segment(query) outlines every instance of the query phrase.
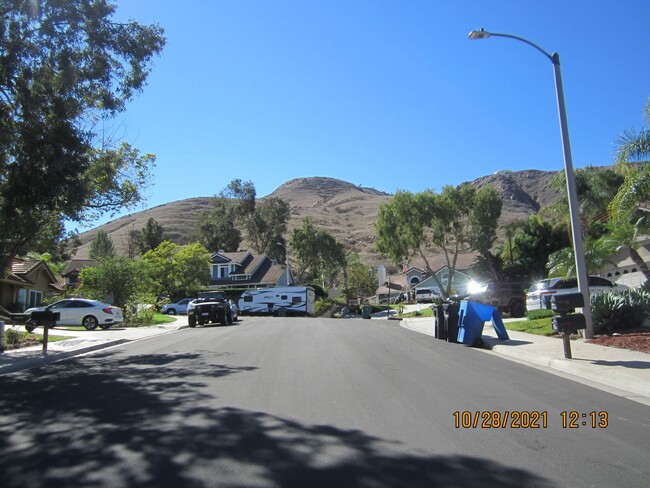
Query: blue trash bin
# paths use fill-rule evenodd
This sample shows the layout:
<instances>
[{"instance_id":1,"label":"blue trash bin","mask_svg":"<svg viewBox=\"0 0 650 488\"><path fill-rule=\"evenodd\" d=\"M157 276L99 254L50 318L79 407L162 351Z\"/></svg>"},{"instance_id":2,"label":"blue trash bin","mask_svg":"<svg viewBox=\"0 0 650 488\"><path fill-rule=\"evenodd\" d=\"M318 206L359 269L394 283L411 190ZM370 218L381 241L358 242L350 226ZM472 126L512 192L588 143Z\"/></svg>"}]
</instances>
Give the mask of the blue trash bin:
<instances>
[{"instance_id":1,"label":"blue trash bin","mask_svg":"<svg viewBox=\"0 0 650 488\"><path fill-rule=\"evenodd\" d=\"M496 308L492 306L466 300L462 300L460 305L458 325L458 333L457 342L468 345L475 346L479 346L483 343L481 338L485 322L491 320L495 312Z\"/></svg>"}]
</instances>

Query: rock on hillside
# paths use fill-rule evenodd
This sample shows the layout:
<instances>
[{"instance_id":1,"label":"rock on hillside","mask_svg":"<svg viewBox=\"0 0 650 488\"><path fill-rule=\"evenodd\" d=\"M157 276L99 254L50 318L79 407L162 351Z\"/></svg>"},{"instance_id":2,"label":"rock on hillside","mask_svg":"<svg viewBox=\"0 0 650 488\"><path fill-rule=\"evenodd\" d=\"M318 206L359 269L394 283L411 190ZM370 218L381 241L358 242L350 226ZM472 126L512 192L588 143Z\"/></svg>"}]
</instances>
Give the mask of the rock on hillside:
<instances>
[{"instance_id":1,"label":"rock on hillside","mask_svg":"<svg viewBox=\"0 0 650 488\"><path fill-rule=\"evenodd\" d=\"M496 188L503 200L503 205L501 222L503 226L515 220L525 220L530 215L536 213L543 207L558 199L561 195L560 191L550 187L550 182L556 172L533 170L527 170L518 172L508 171L502 171L476 179L472 182L478 189L490 185Z\"/></svg>"}]
</instances>

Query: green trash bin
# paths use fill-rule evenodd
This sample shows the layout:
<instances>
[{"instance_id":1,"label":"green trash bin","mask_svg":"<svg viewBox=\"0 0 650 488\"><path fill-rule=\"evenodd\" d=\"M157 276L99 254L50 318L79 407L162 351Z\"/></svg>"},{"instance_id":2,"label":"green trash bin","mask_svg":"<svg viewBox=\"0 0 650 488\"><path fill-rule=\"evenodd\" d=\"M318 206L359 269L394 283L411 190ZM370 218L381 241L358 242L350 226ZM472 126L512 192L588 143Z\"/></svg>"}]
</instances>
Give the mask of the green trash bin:
<instances>
[{"instance_id":1,"label":"green trash bin","mask_svg":"<svg viewBox=\"0 0 650 488\"><path fill-rule=\"evenodd\" d=\"M278 317L287 317L287 309L283 307L282 307L278 309L277 314Z\"/></svg>"},{"instance_id":2,"label":"green trash bin","mask_svg":"<svg viewBox=\"0 0 650 488\"><path fill-rule=\"evenodd\" d=\"M371 317L372 307L368 305L366 305L362 307L362 318L365 319L370 319Z\"/></svg>"}]
</instances>

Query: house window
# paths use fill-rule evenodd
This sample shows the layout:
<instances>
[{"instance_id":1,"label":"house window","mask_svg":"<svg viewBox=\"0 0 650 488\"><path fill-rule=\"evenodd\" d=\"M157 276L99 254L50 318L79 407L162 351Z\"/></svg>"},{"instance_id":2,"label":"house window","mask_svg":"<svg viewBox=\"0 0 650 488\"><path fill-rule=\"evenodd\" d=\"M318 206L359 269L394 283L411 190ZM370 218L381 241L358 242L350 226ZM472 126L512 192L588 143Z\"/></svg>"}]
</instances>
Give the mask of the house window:
<instances>
[{"instance_id":1,"label":"house window","mask_svg":"<svg viewBox=\"0 0 650 488\"><path fill-rule=\"evenodd\" d=\"M27 307L29 308L34 307L41 305L42 301L42 297L43 295L41 291L31 290L29 292Z\"/></svg>"},{"instance_id":2,"label":"house window","mask_svg":"<svg viewBox=\"0 0 650 488\"><path fill-rule=\"evenodd\" d=\"M230 265L213 265L212 268L212 278L215 280L223 279L227 279L229 277L230 273Z\"/></svg>"}]
</instances>

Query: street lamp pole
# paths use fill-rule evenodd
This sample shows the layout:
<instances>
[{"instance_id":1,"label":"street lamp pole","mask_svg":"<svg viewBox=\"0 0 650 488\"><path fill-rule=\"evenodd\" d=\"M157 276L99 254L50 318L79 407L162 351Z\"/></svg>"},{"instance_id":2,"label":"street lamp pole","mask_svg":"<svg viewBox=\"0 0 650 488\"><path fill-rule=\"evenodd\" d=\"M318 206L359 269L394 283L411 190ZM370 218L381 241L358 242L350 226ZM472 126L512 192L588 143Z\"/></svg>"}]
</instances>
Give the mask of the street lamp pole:
<instances>
[{"instance_id":1,"label":"street lamp pole","mask_svg":"<svg viewBox=\"0 0 650 488\"><path fill-rule=\"evenodd\" d=\"M566 112L559 57L558 53L550 54L539 46L526 39L509 34L493 33L481 29L469 32L469 39L484 39L490 37L501 37L510 38L527 44L540 52L551 61L553 65L558 111L563 149L566 181L572 232L573 245L578 286L579 291L583 296L585 305L583 312L586 324L585 336L588 340L594 337L593 324L590 307L590 299L584 249L575 181Z\"/></svg>"},{"instance_id":2,"label":"street lamp pole","mask_svg":"<svg viewBox=\"0 0 650 488\"><path fill-rule=\"evenodd\" d=\"M287 284L292 285L290 284L294 284L288 282L292 280L292 277L290 269L290 264L287 246L283 243L279 242L275 243L279 246L283 247L285 251L285 256L287 268Z\"/></svg>"}]
</instances>

